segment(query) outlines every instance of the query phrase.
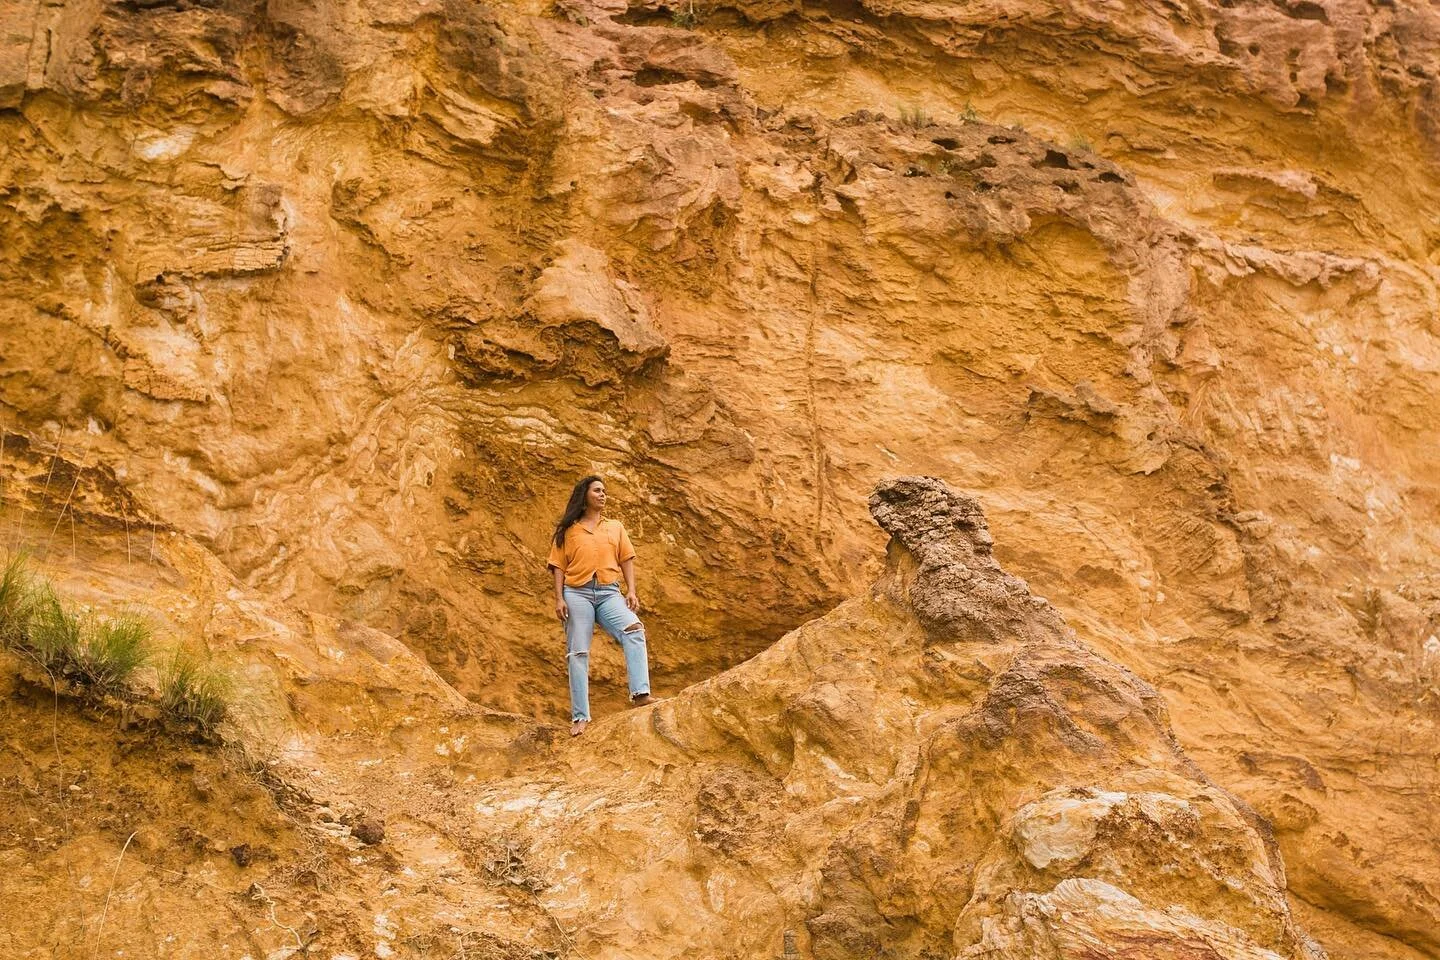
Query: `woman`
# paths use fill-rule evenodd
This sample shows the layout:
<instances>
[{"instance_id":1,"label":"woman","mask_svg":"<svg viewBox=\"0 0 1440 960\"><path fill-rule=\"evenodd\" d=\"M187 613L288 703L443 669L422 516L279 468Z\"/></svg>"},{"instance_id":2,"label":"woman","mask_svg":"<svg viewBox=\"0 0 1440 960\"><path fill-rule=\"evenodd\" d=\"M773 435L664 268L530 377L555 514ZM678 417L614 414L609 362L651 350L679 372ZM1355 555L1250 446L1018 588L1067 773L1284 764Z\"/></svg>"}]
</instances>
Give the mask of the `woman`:
<instances>
[{"instance_id":1,"label":"woman","mask_svg":"<svg viewBox=\"0 0 1440 960\"><path fill-rule=\"evenodd\" d=\"M565 627L572 716L571 736L580 736L590 721L588 686L588 656L596 621L621 645L624 654L632 706L654 703L649 691L647 652L644 628L636 614L639 608L634 575L635 552L621 522L602 518L607 496L602 479L592 475L578 481L554 533L548 563L555 581L555 613ZM623 576L626 593L622 596L619 584Z\"/></svg>"}]
</instances>

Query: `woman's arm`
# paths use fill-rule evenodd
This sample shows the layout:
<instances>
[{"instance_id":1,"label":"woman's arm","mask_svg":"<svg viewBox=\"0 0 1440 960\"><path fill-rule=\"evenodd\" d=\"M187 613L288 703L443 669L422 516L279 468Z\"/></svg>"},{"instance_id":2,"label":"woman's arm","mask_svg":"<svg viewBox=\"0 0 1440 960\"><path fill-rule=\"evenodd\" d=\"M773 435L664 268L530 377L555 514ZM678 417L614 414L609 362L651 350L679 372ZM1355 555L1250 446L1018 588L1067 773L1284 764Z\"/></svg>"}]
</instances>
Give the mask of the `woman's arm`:
<instances>
[{"instance_id":1,"label":"woman's arm","mask_svg":"<svg viewBox=\"0 0 1440 960\"><path fill-rule=\"evenodd\" d=\"M563 592L564 584L564 571L552 565L551 569L553 573L555 597L555 610L557 617L561 622L565 622L569 617L568 605L565 600Z\"/></svg>"},{"instance_id":2,"label":"woman's arm","mask_svg":"<svg viewBox=\"0 0 1440 960\"><path fill-rule=\"evenodd\" d=\"M634 558L632 557L620 563L622 572L627 588L627 604L632 611L638 612L640 608L635 583Z\"/></svg>"}]
</instances>

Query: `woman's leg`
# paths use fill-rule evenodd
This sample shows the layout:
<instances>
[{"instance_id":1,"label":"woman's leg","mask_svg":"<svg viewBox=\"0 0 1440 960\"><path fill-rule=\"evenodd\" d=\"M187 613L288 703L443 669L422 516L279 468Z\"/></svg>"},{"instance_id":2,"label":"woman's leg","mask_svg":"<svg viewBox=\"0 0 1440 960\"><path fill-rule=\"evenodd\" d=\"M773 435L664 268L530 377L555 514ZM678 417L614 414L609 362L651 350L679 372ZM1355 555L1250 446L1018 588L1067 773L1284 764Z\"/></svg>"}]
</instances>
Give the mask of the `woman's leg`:
<instances>
[{"instance_id":1,"label":"woman's leg","mask_svg":"<svg viewBox=\"0 0 1440 960\"><path fill-rule=\"evenodd\" d=\"M628 685L632 699L650 693L646 638L643 624L635 613L630 610L617 585L600 588L595 614L600 625L621 645L626 664Z\"/></svg>"},{"instance_id":2,"label":"woman's leg","mask_svg":"<svg viewBox=\"0 0 1440 960\"><path fill-rule=\"evenodd\" d=\"M572 721L590 721L590 712L588 690L588 661L595 621L595 605L588 590L566 587L562 590L570 613L565 625L567 644L567 662L572 713Z\"/></svg>"}]
</instances>

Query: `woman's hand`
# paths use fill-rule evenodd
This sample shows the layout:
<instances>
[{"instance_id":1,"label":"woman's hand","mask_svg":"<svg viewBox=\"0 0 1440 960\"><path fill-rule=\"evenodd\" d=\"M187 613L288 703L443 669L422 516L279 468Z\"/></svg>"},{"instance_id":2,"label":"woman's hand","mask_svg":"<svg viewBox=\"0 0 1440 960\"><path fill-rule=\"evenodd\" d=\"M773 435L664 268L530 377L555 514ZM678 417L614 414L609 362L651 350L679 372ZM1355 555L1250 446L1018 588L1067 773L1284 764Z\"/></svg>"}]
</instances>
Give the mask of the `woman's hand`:
<instances>
[{"instance_id":1,"label":"woman's hand","mask_svg":"<svg viewBox=\"0 0 1440 960\"><path fill-rule=\"evenodd\" d=\"M627 593L626 600L627 604L630 610L638 613L640 609L640 605L637 594L633 588Z\"/></svg>"},{"instance_id":2,"label":"woman's hand","mask_svg":"<svg viewBox=\"0 0 1440 960\"><path fill-rule=\"evenodd\" d=\"M563 623L567 621L569 616L568 603L562 598L558 598L555 603L555 612L558 619Z\"/></svg>"}]
</instances>

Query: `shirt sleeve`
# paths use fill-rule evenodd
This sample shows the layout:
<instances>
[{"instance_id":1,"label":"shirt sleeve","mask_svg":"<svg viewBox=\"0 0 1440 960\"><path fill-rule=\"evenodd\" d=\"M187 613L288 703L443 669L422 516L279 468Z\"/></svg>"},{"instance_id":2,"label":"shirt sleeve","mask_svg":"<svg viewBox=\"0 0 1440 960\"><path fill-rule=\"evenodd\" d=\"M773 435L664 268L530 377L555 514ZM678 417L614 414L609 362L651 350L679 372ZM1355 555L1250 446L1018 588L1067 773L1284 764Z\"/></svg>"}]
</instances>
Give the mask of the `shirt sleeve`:
<instances>
[{"instance_id":1,"label":"shirt sleeve","mask_svg":"<svg viewBox=\"0 0 1440 960\"><path fill-rule=\"evenodd\" d=\"M550 550L547 562L547 568L551 567L559 569L563 571L567 566L563 548L557 545L552 536Z\"/></svg>"},{"instance_id":2,"label":"shirt sleeve","mask_svg":"<svg viewBox=\"0 0 1440 960\"><path fill-rule=\"evenodd\" d=\"M627 532L622 524L620 526L618 548L618 559L621 564L635 558L636 554Z\"/></svg>"}]
</instances>

